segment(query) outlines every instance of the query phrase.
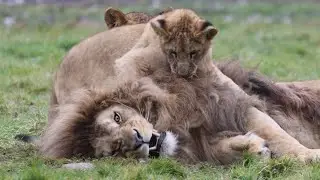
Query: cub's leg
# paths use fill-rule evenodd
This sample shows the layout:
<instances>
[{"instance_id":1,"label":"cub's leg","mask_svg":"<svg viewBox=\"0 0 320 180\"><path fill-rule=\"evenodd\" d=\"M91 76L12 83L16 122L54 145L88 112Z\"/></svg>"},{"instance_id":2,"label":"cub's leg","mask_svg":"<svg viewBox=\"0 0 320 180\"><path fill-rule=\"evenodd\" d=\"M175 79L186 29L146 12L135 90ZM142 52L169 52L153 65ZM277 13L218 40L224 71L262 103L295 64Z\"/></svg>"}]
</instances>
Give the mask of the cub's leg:
<instances>
[{"instance_id":1,"label":"cub's leg","mask_svg":"<svg viewBox=\"0 0 320 180\"><path fill-rule=\"evenodd\" d=\"M228 137L224 134L230 135L230 132L222 132L222 134L219 133L217 137L215 138L214 149L217 158L221 163L222 164L230 164L236 161L241 159L243 156L243 152L246 151L252 154L257 155L263 158L264 159L269 159L271 156L271 152L267 145L266 141L254 133L250 132L244 135L235 135L231 137Z\"/></svg>"},{"instance_id":2,"label":"cub's leg","mask_svg":"<svg viewBox=\"0 0 320 180\"><path fill-rule=\"evenodd\" d=\"M307 148L301 144L294 138L282 129L270 116L254 107L252 107L247 110L246 121L246 127L247 131L251 131L256 133L259 136L267 141L269 145L270 150L277 155L281 156L286 155L297 158L303 162L320 162L320 149L311 149ZM240 96L249 96L238 86L228 77L223 74L216 66L212 64L213 70L215 74L216 78L215 79L215 83L226 83L232 89Z\"/></svg>"}]
</instances>

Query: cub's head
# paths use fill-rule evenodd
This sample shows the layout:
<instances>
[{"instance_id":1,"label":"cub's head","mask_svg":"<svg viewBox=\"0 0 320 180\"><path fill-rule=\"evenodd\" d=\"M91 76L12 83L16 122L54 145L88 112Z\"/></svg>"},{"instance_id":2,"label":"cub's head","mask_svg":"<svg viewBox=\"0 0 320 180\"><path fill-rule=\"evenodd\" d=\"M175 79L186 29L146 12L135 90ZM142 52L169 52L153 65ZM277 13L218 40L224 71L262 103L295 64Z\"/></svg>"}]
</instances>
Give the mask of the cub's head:
<instances>
[{"instance_id":1,"label":"cub's head","mask_svg":"<svg viewBox=\"0 0 320 180\"><path fill-rule=\"evenodd\" d=\"M150 15L142 12L130 12L125 14L121 11L120 10L119 10L111 7L107 8L104 15L104 19L106 24L109 29L126 25L130 25L147 23L150 20L155 17L154 15ZM166 9L157 14L162 14L172 10L172 8L168 8Z\"/></svg>"},{"instance_id":2,"label":"cub's head","mask_svg":"<svg viewBox=\"0 0 320 180\"><path fill-rule=\"evenodd\" d=\"M172 73L176 73L177 75L185 77L189 77L195 74L199 63L204 57L208 52L208 51L211 46L211 41L217 33L217 29L213 27L211 23L201 18L191 10L185 9L176 9L158 16L150 21L151 26L155 32L160 38L160 42L162 50L165 54L169 63Z\"/></svg>"},{"instance_id":3,"label":"cub's head","mask_svg":"<svg viewBox=\"0 0 320 180\"><path fill-rule=\"evenodd\" d=\"M143 97L143 93L130 88L123 88L111 93L101 91L85 90L75 93L71 101L65 105L62 105L59 109L59 115L46 130L41 140L40 150L46 156L56 158L69 158L75 156L92 156L96 157L109 156L132 157L130 158L144 159L148 158L149 154L168 156L174 155L177 144L176 137L170 132L166 132L158 133L145 116L151 117L151 109L154 109L154 100L149 100L149 97Z\"/></svg>"}]
</instances>

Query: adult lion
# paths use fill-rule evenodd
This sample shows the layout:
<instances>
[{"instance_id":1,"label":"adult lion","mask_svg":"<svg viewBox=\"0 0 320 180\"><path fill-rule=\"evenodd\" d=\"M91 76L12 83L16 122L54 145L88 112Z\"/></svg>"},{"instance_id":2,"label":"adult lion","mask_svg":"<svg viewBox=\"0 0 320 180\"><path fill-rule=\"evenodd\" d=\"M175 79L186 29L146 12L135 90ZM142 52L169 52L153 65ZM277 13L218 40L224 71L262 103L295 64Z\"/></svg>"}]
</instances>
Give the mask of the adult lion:
<instances>
[{"instance_id":1,"label":"adult lion","mask_svg":"<svg viewBox=\"0 0 320 180\"><path fill-rule=\"evenodd\" d=\"M112 77L115 73L112 67L113 61L118 58L130 48L129 46L135 43L129 40L134 40L138 39L138 35L135 36L135 33L143 28L143 25L134 25L115 28L92 37L79 44L77 47L73 48L65 58L57 74L54 93L53 100L53 104L63 104L69 95L72 94L73 90L84 87L94 87L103 88L110 84L111 80L107 77ZM280 128L270 117L254 108L250 108L246 113L248 120L245 125L245 130L254 130L269 142L272 149L280 154L287 154L296 156L302 160L302 161L315 160L319 157L319 150L314 150L306 148ZM234 89L233 93L238 93L243 94L245 98L249 98L243 93L239 87L221 73L218 69L214 69L215 77L218 82L222 83L226 82L230 89ZM120 35L129 34L130 32L130 39L126 39L125 43L114 37L123 37ZM89 51L87 47L96 46L96 43L101 45L97 46L103 49L94 49L93 51ZM114 47L106 48L102 46L108 44L116 45ZM74 54L75 55L81 58L78 59L73 59ZM102 43L101 39L103 36L107 36ZM90 44L94 39L95 39L95 44ZM81 52L76 48L83 48ZM91 57L96 54L97 59ZM90 61L85 61L87 57ZM123 49L119 49L119 47L124 47ZM76 69L76 72L71 70ZM279 136L274 136L276 134Z\"/></svg>"},{"instance_id":2,"label":"adult lion","mask_svg":"<svg viewBox=\"0 0 320 180\"><path fill-rule=\"evenodd\" d=\"M167 87L172 93L165 92L153 83L151 79L147 78L143 78L136 82L131 82L113 90L98 90L94 89L88 90L80 90L72 94L71 98L63 105L59 107L59 114L47 128L38 144L43 155L53 158L68 158L76 156L93 157L110 156L131 157L143 160L149 157L149 150L151 155L156 156L168 156L189 163L196 163L202 161L207 161L219 164L229 164L242 157L243 151L248 151L252 153L261 155L264 157L270 157L270 150L265 146L267 142L253 133L243 134L226 131L215 134L208 129L215 130L212 122L201 121L197 123L196 128L193 124L197 121L199 116L209 113L205 108L193 115L189 118L185 118L186 113L194 108L202 108L195 97L197 90L191 87L189 83L180 78L171 78L171 75L167 76L160 76L154 75L156 79L162 81L161 85L166 85L168 80L173 80L181 86L178 87ZM187 99L192 101L190 106L186 107L182 114L176 101L180 102ZM223 108L215 107L220 109L219 112L224 112ZM182 95L180 88L185 90Z\"/></svg>"}]
</instances>

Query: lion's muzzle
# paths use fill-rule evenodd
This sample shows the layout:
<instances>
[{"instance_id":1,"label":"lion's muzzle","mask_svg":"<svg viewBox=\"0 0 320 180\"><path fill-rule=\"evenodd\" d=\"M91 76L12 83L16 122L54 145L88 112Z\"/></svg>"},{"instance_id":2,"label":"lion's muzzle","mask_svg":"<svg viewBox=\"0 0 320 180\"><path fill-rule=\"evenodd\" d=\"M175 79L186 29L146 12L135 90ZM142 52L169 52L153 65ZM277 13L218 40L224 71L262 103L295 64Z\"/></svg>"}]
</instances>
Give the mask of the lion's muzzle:
<instances>
[{"instance_id":1,"label":"lion's muzzle","mask_svg":"<svg viewBox=\"0 0 320 180\"><path fill-rule=\"evenodd\" d=\"M187 78L192 76L196 73L197 69L197 67L194 63L186 62L178 62L178 63L170 65L170 66L172 73L174 73L181 77L183 77Z\"/></svg>"},{"instance_id":2,"label":"lion's muzzle","mask_svg":"<svg viewBox=\"0 0 320 180\"><path fill-rule=\"evenodd\" d=\"M149 144L149 141L144 141L143 137L141 135L137 129L133 129L135 132L134 136L135 142L135 148L133 149L137 149L139 148L144 144Z\"/></svg>"}]
</instances>

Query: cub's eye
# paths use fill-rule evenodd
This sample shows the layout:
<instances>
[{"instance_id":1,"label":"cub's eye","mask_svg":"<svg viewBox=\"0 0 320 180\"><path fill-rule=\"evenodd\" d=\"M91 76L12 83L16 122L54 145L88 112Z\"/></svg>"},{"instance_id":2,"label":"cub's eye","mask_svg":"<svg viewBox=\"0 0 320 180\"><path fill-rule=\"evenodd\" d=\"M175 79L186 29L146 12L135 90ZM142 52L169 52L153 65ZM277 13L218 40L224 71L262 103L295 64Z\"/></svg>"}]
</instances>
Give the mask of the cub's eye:
<instances>
[{"instance_id":1,"label":"cub's eye","mask_svg":"<svg viewBox=\"0 0 320 180\"><path fill-rule=\"evenodd\" d=\"M176 52L171 50L172 51L169 51L170 56L176 58L177 57L177 53Z\"/></svg>"},{"instance_id":2,"label":"cub's eye","mask_svg":"<svg viewBox=\"0 0 320 180\"><path fill-rule=\"evenodd\" d=\"M116 112L114 112L114 120L115 122L120 123L122 120L120 114Z\"/></svg>"},{"instance_id":3,"label":"cub's eye","mask_svg":"<svg viewBox=\"0 0 320 180\"><path fill-rule=\"evenodd\" d=\"M198 52L197 51L193 51L189 54L191 59L195 58L197 56Z\"/></svg>"}]
</instances>

